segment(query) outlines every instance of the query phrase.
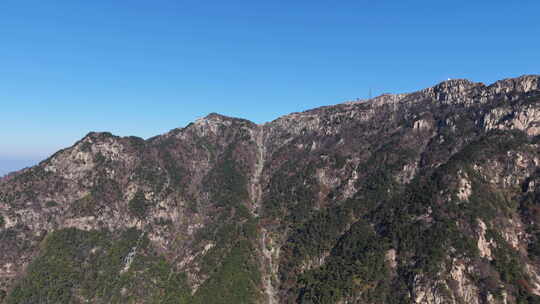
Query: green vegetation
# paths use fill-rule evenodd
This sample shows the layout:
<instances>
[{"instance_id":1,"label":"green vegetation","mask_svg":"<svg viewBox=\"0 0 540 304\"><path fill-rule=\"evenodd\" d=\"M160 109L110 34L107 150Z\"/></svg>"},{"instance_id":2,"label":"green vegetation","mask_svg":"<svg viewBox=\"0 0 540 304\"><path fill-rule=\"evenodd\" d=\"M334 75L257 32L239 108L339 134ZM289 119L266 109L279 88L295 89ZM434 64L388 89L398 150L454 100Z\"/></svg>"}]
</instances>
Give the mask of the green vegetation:
<instances>
[{"instance_id":1,"label":"green vegetation","mask_svg":"<svg viewBox=\"0 0 540 304\"><path fill-rule=\"evenodd\" d=\"M144 219L148 212L149 207L151 207L151 203L146 199L144 193L140 190L135 193L134 197L130 200L128 204L128 208L131 214L140 219Z\"/></svg>"},{"instance_id":2,"label":"green vegetation","mask_svg":"<svg viewBox=\"0 0 540 304\"><path fill-rule=\"evenodd\" d=\"M356 197L332 208L315 213L313 217L295 228L283 248L280 275L282 282L296 294L299 302L312 303L324 303L359 294L368 302L391 302L390 299L406 299L410 282L405 279L420 274L435 278L443 269L448 257L475 259L479 256L476 244L470 233L459 224L465 218L472 226L479 217L487 221L500 214L515 209L515 205L471 169L473 162L481 162L485 157L496 158L505 153L511 147L519 147L527 141L520 134L494 132L486 135L494 141L482 138L470 144L462 154L458 154L441 167L420 172L419 176L406 185L398 185L393 176L404 165L397 155L407 155L406 158L413 158L414 154L391 147L383 147L358 171L366 177L359 180L357 186L360 190ZM343 259L338 250L345 238L355 239L368 233L353 228L363 222L364 217L375 226L379 248L370 248L380 256L383 249L394 248L400 258L397 269L399 280L390 283L384 277L370 278L348 267L367 261L362 267L378 273L385 273L378 268L385 264L379 259L370 260L353 255ZM472 184L472 193L468 203L463 204L457 200L442 204L444 192L454 188L459 169L467 174ZM322 267L301 274L300 268L308 261L314 261L329 253ZM355 222L350 230L342 235L347 224ZM353 282L365 282L354 287Z\"/></svg>"},{"instance_id":3,"label":"green vegetation","mask_svg":"<svg viewBox=\"0 0 540 304\"><path fill-rule=\"evenodd\" d=\"M103 177L101 175L96 178L93 186L87 194L75 201L69 206L69 210L76 216L98 216L104 205L117 201L121 198L121 192L119 184L115 181L111 179ZM45 203L47 207L54 207L56 202L53 201Z\"/></svg>"},{"instance_id":4,"label":"green vegetation","mask_svg":"<svg viewBox=\"0 0 540 304\"><path fill-rule=\"evenodd\" d=\"M164 162L164 166L168 174L173 189L183 189L182 179L185 175L185 171L179 164L179 163L168 150L163 150L160 154Z\"/></svg>"},{"instance_id":5,"label":"green vegetation","mask_svg":"<svg viewBox=\"0 0 540 304\"><path fill-rule=\"evenodd\" d=\"M271 181L272 187L268 196L263 205L263 213L265 217L280 219L285 222L289 223L294 227L309 219L312 212L316 194L319 191L318 182L314 179L316 167L312 164L303 162L301 157L300 160L296 159L291 159L285 162L277 172L272 177Z\"/></svg>"},{"instance_id":6,"label":"green vegetation","mask_svg":"<svg viewBox=\"0 0 540 304\"><path fill-rule=\"evenodd\" d=\"M44 180L52 175L52 173L44 170L43 168L39 166L35 166L26 170L20 174L16 175L14 178L15 181L22 184L30 185Z\"/></svg>"},{"instance_id":7,"label":"green vegetation","mask_svg":"<svg viewBox=\"0 0 540 304\"><path fill-rule=\"evenodd\" d=\"M107 162L107 158L100 152L98 152L94 157L94 161L98 166L102 166Z\"/></svg>"},{"instance_id":8,"label":"green vegetation","mask_svg":"<svg viewBox=\"0 0 540 304\"><path fill-rule=\"evenodd\" d=\"M524 266L520 258L520 254L513 249L502 237L500 234L492 230L488 230L487 236L496 242L497 246L495 247L493 252L495 257L491 262L492 266L495 268L499 275L501 280L516 298L516 303L524 304L531 303L540 303L540 296L537 296L531 293L532 289L529 276L525 272Z\"/></svg>"},{"instance_id":9,"label":"green vegetation","mask_svg":"<svg viewBox=\"0 0 540 304\"><path fill-rule=\"evenodd\" d=\"M473 258L477 255L474 242L460 231L456 225L458 219L447 213L444 206L436 204L437 194L440 190L430 178L423 180L415 180L408 185L404 192L397 195L390 201L380 206L376 212L372 215L380 229L381 234L391 242L393 248L397 249L398 253L406 257L410 261L404 261L402 271L412 274L417 273L423 273L429 275L437 275L447 256L452 254L446 250L451 247L458 249L456 253Z\"/></svg>"},{"instance_id":10,"label":"green vegetation","mask_svg":"<svg viewBox=\"0 0 540 304\"><path fill-rule=\"evenodd\" d=\"M393 236L386 231L385 220L392 219L399 213L396 209L401 207L405 204L399 200L403 191L393 177L403 166L408 159L414 158L416 154L409 150L388 144L381 146L365 164L356 169L360 177L356 186L360 191L352 198L336 206L319 211L313 212L314 194L318 192L317 182L313 180L315 167L308 165L303 167L299 164L287 163L282 166L272 181L274 188L269 199L267 212L275 216L291 207L275 208L281 205L287 206L294 202L300 216L291 215L284 220L293 229L287 241L282 249L279 275L283 285L298 297L296 301L302 303L332 303L349 296L361 294L361 298L367 301L384 302L390 294L388 282L384 283L387 275L384 259L385 250L391 248ZM324 266L302 274L302 267L327 255ZM366 216L382 230L382 235L376 234L362 218ZM335 167L343 166L343 162L335 161ZM369 272L376 272L379 277L374 277ZM389 224L398 225L397 221Z\"/></svg>"},{"instance_id":11,"label":"green vegetation","mask_svg":"<svg viewBox=\"0 0 540 304\"><path fill-rule=\"evenodd\" d=\"M105 231L83 231L70 228L54 232L45 239L41 253L28 268L27 274L15 287L7 298L7 303L75 303L82 299L94 303L138 303L142 301L146 303L191 303L189 287L187 287L185 275L175 272L165 260L157 255L148 245L148 241L139 231L132 229L125 231L118 237ZM136 254L129 268L126 267L128 253L135 250Z\"/></svg>"},{"instance_id":12,"label":"green vegetation","mask_svg":"<svg viewBox=\"0 0 540 304\"><path fill-rule=\"evenodd\" d=\"M298 303L335 303L341 300L344 296L357 295L364 301L370 303L385 303L388 292L386 284L388 284L388 273L385 262L385 251L387 246L372 229L365 221L359 221L342 237L332 251L322 267L308 271L300 276Z\"/></svg>"},{"instance_id":13,"label":"green vegetation","mask_svg":"<svg viewBox=\"0 0 540 304\"><path fill-rule=\"evenodd\" d=\"M49 208L58 206L58 203L55 201L47 201L45 204L46 207Z\"/></svg>"},{"instance_id":14,"label":"green vegetation","mask_svg":"<svg viewBox=\"0 0 540 304\"><path fill-rule=\"evenodd\" d=\"M162 191L167 181L166 175L160 170L158 165L149 160L145 160L142 165L138 166L135 170L136 179L141 181L145 185L151 188L153 192L158 193Z\"/></svg>"},{"instance_id":15,"label":"green vegetation","mask_svg":"<svg viewBox=\"0 0 540 304\"><path fill-rule=\"evenodd\" d=\"M223 157L209 173L204 179L203 183L205 187L211 194L211 198L216 207L223 207L227 209L231 208L235 208L241 205L248 199L247 184L247 178L238 168L238 164L233 157L233 145L230 145L224 154Z\"/></svg>"},{"instance_id":16,"label":"green vegetation","mask_svg":"<svg viewBox=\"0 0 540 304\"><path fill-rule=\"evenodd\" d=\"M83 250L89 250L88 243L98 243L100 238L98 233L86 236L73 229L68 229L56 233L48 237L45 242L44 254L35 260L29 267L27 271L27 275L14 289L7 299L7 303L70 303L73 296L74 288L74 282L80 281L82 275L77 269L80 261L77 260Z\"/></svg>"},{"instance_id":17,"label":"green vegetation","mask_svg":"<svg viewBox=\"0 0 540 304\"><path fill-rule=\"evenodd\" d=\"M80 149L83 152L91 152L91 147L92 147L91 143L87 142L89 141L85 141L81 144Z\"/></svg>"},{"instance_id":18,"label":"green vegetation","mask_svg":"<svg viewBox=\"0 0 540 304\"><path fill-rule=\"evenodd\" d=\"M133 136L129 136L128 139L131 146L132 147L134 148L136 152L140 154L141 153L145 150L146 146L146 141L143 139L139 137Z\"/></svg>"},{"instance_id":19,"label":"green vegetation","mask_svg":"<svg viewBox=\"0 0 540 304\"><path fill-rule=\"evenodd\" d=\"M280 279L284 282L293 283L291 280L295 279L299 272L299 268L305 259L316 259L332 249L339 237L346 228L351 219L351 214L347 207L338 206L336 209L323 211L315 214L308 222L291 232L290 236L282 250L283 261L280 267Z\"/></svg>"},{"instance_id":20,"label":"green vegetation","mask_svg":"<svg viewBox=\"0 0 540 304\"><path fill-rule=\"evenodd\" d=\"M233 149L229 148L222 158L204 179L204 187L210 192L212 203L211 209L220 211L212 214L215 218L196 237L196 243L204 244L209 241L215 246L200 258L201 272L210 276L194 295L193 302L202 304L235 303L255 303L261 296L259 289L261 281L254 245L257 241L257 220L253 218L245 205L249 197L247 190L247 177L238 169L239 165L233 157Z\"/></svg>"},{"instance_id":21,"label":"green vegetation","mask_svg":"<svg viewBox=\"0 0 540 304\"><path fill-rule=\"evenodd\" d=\"M70 207L70 209L75 215L80 216L89 216L96 215L99 209L99 207L98 203L94 198L91 193L90 193L72 203Z\"/></svg>"},{"instance_id":22,"label":"green vegetation","mask_svg":"<svg viewBox=\"0 0 540 304\"><path fill-rule=\"evenodd\" d=\"M260 282L260 276L257 263L255 262L254 249L248 239L237 242L226 257L220 257L221 263L219 267L212 272L210 277L196 292L193 303L208 304L249 303L254 303L259 299L258 292L258 285Z\"/></svg>"}]
</instances>

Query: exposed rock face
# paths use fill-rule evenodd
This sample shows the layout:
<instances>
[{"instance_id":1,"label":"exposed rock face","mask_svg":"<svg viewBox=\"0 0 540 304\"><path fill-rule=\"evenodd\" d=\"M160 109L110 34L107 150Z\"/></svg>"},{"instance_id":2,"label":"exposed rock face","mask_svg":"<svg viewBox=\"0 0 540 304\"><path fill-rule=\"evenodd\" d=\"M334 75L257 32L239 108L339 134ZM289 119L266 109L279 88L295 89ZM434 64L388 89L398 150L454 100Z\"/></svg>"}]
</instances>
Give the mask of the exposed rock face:
<instances>
[{"instance_id":1,"label":"exposed rock face","mask_svg":"<svg viewBox=\"0 0 540 304\"><path fill-rule=\"evenodd\" d=\"M486 85L465 80L449 80L428 89L408 94L384 95L366 101L346 103L288 115L262 125L213 113L192 124L146 140L134 137L117 137L107 133L92 133L34 167L0 178L0 296L7 303L470 303L539 303L540 285L540 76L523 76Z\"/></svg>"}]
</instances>

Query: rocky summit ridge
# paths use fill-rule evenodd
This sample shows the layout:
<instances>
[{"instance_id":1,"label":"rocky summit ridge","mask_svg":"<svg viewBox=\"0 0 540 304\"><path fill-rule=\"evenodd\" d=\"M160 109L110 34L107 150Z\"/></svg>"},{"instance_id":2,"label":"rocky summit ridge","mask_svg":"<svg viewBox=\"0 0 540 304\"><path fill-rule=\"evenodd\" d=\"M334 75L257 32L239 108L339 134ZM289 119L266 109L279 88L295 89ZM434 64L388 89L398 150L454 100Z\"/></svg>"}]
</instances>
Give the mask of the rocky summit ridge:
<instances>
[{"instance_id":1,"label":"rocky summit ridge","mask_svg":"<svg viewBox=\"0 0 540 304\"><path fill-rule=\"evenodd\" d=\"M59 151L36 166L0 178L0 302L15 303L540 303L540 75L527 75L486 85L462 79L448 80L426 89L406 94L387 94L364 101L343 103L290 114L262 124L212 113L186 126L145 140L137 137L118 137L106 132L92 132L68 148Z\"/></svg>"}]
</instances>

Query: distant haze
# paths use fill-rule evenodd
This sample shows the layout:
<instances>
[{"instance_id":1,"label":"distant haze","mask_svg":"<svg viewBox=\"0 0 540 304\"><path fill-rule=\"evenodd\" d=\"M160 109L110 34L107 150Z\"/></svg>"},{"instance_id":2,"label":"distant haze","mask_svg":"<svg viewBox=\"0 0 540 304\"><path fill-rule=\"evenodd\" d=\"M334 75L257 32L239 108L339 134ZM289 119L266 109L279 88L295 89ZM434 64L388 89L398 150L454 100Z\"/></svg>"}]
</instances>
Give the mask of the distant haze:
<instances>
[{"instance_id":1,"label":"distant haze","mask_svg":"<svg viewBox=\"0 0 540 304\"><path fill-rule=\"evenodd\" d=\"M41 160L39 159L0 159L0 177L5 175L11 172L15 171L38 164Z\"/></svg>"}]
</instances>

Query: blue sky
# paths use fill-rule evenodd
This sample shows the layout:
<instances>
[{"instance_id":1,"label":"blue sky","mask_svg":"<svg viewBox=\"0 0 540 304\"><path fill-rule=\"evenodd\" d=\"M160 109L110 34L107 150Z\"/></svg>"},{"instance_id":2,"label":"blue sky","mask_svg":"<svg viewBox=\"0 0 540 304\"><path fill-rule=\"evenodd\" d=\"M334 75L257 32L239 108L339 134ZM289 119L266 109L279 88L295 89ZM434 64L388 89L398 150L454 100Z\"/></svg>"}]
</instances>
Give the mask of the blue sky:
<instances>
[{"instance_id":1,"label":"blue sky","mask_svg":"<svg viewBox=\"0 0 540 304\"><path fill-rule=\"evenodd\" d=\"M211 112L246 118L259 123L272 120L283 114L368 96L370 87L374 95L389 92L407 92L429 86L448 78L464 78L489 83L498 79L540 72L540 1L303 1L177 1L157 0L149 1L71 0L67 1L17 0L1 0L0 7L0 174L31 164L72 143L90 131L109 131L115 134L149 137L186 124Z\"/></svg>"}]
</instances>

